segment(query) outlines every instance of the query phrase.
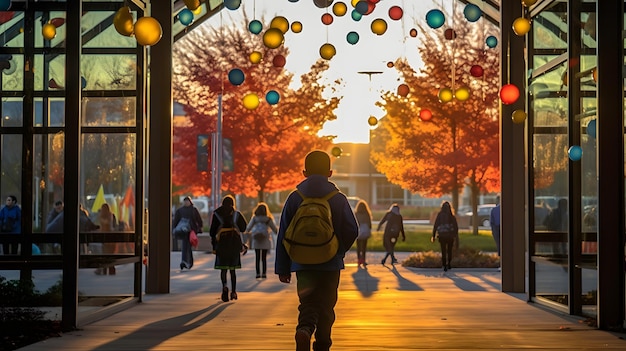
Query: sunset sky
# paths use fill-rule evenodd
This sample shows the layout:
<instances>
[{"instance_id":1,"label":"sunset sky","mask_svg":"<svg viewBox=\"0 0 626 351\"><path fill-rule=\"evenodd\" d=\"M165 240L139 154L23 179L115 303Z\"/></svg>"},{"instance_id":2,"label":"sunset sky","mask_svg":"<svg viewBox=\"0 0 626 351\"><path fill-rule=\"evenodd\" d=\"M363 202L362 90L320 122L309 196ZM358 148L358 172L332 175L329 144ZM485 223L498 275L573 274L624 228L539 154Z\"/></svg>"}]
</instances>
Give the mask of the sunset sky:
<instances>
[{"instance_id":1,"label":"sunset sky","mask_svg":"<svg viewBox=\"0 0 626 351\"><path fill-rule=\"evenodd\" d=\"M346 15L340 17L333 14L332 6L322 9L314 5L313 0L302 0L295 2L284 0L242 0L242 6L237 10L223 10L205 23L216 28L222 24L241 23L244 10L251 19L265 20L266 27L274 16L285 16L291 22L298 21L302 23L302 32L296 33L289 31L285 34L285 44L290 50L285 69L295 73L296 77L309 70L314 61L319 58L319 47L327 41L336 47L337 53L330 61L330 70L324 75L329 83L340 77L344 81L336 95L344 96L336 112L338 119L327 123L322 131L323 135L337 135L335 142L347 142L368 143L369 127L367 120L370 114L380 118L385 113L374 105L380 91L395 90L401 82L395 69L387 67L387 62L392 62L401 57L406 57L416 70L423 65L418 53L421 33L416 37L410 37L409 32L418 22L424 25L426 13L433 8L443 8L444 12L451 12L454 1L402 0L384 0L379 2L372 13L362 17L361 21L354 21L350 14L353 8L349 0L342 1L349 7ZM375 18L383 18L389 25L384 35L373 34L369 26ZM388 13L391 6L399 6L405 11L401 20L391 20ZM354 46L346 41L346 34L353 30L359 34L359 40ZM324 25L320 17L327 12L333 16L334 20L331 25ZM359 74L360 70L382 72L371 76L371 84L367 74ZM447 23L437 30L445 30ZM457 11L462 11L462 5L458 5Z\"/></svg>"}]
</instances>

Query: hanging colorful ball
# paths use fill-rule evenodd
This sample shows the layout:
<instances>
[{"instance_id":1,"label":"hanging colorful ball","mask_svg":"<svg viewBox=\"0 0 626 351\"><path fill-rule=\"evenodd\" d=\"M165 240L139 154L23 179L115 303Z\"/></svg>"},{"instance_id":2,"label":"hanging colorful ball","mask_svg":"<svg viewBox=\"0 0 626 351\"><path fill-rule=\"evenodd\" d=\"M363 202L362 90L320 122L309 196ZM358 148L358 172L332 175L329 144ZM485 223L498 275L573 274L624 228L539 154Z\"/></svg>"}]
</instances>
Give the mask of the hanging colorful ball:
<instances>
[{"instance_id":1,"label":"hanging colorful ball","mask_svg":"<svg viewBox=\"0 0 626 351\"><path fill-rule=\"evenodd\" d=\"M282 44L284 40L284 36L282 31L280 29L276 28L270 28L264 33L263 38L263 42L265 46L271 49L277 48Z\"/></svg>"},{"instance_id":2,"label":"hanging colorful ball","mask_svg":"<svg viewBox=\"0 0 626 351\"><path fill-rule=\"evenodd\" d=\"M185 26L186 26L190 25L193 21L194 19L194 15L192 11L186 8L183 8L178 14L179 22Z\"/></svg>"},{"instance_id":3,"label":"hanging colorful ball","mask_svg":"<svg viewBox=\"0 0 626 351\"><path fill-rule=\"evenodd\" d=\"M346 37L347 42L353 45L357 43L359 40L359 34L356 32L352 31L348 33Z\"/></svg>"},{"instance_id":4,"label":"hanging colorful ball","mask_svg":"<svg viewBox=\"0 0 626 351\"><path fill-rule=\"evenodd\" d=\"M572 145L568 150L568 157L573 161L579 161L582 157L583 151L581 147L577 145Z\"/></svg>"},{"instance_id":5,"label":"hanging colorful ball","mask_svg":"<svg viewBox=\"0 0 626 351\"><path fill-rule=\"evenodd\" d=\"M389 17L393 20L399 20L401 19L403 15L403 11L401 7L399 6L391 6L389 9L388 13Z\"/></svg>"},{"instance_id":6,"label":"hanging colorful ball","mask_svg":"<svg viewBox=\"0 0 626 351\"><path fill-rule=\"evenodd\" d=\"M520 92L516 85L510 84L505 84L501 89L499 93L500 98L503 104L507 104L505 105L511 104L517 101L520 96Z\"/></svg>"},{"instance_id":7,"label":"hanging colorful ball","mask_svg":"<svg viewBox=\"0 0 626 351\"><path fill-rule=\"evenodd\" d=\"M594 138L596 138L597 133L596 124L596 119L592 119L587 125L586 130L586 134L591 137Z\"/></svg>"},{"instance_id":8,"label":"hanging colorful ball","mask_svg":"<svg viewBox=\"0 0 626 351\"><path fill-rule=\"evenodd\" d=\"M490 48L494 48L496 47L498 43L498 39L494 36L488 36L486 39L486 45Z\"/></svg>"},{"instance_id":9,"label":"hanging colorful ball","mask_svg":"<svg viewBox=\"0 0 626 351\"><path fill-rule=\"evenodd\" d=\"M315 0L313 1L315 5L316 6L320 8L326 8L330 6L333 2L335 0Z\"/></svg>"},{"instance_id":10,"label":"hanging colorful ball","mask_svg":"<svg viewBox=\"0 0 626 351\"><path fill-rule=\"evenodd\" d=\"M249 93L244 96L242 100L243 104L243 106L247 109L252 110L256 109L259 105L260 101L257 95L253 93Z\"/></svg>"},{"instance_id":11,"label":"hanging colorful ball","mask_svg":"<svg viewBox=\"0 0 626 351\"><path fill-rule=\"evenodd\" d=\"M299 33L302 31L303 27L302 23L298 21L293 21L291 25L291 31L294 33Z\"/></svg>"},{"instance_id":12,"label":"hanging colorful ball","mask_svg":"<svg viewBox=\"0 0 626 351\"><path fill-rule=\"evenodd\" d=\"M397 94L400 96L405 97L410 93L410 89L408 85L403 83L404 84L400 84L397 88Z\"/></svg>"},{"instance_id":13,"label":"hanging colorful ball","mask_svg":"<svg viewBox=\"0 0 626 351\"><path fill-rule=\"evenodd\" d=\"M353 20L357 22L360 21L363 15L359 13L356 9L353 9L351 13L351 16Z\"/></svg>"},{"instance_id":14,"label":"hanging colorful ball","mask_svg":"<svg viewBox=\"0 0 626 351\"><path fill-rule=\"evenodd\" d=\"M443 88L439 90L438 95L440 102L445 103L450 102L453 98L454 95L451 89L449 88Z\"/></svg>"},{"instance_id":15,"label":"hanging colorful ball","mask_svg":"<svg viewBox=\"0 0 626 351\"><path fill-rule=\"evenodd\" d=\"M56 28L58 28L64 25L65 21L65 19L60 17L55 17L50 20L49 23L53 24Z\"/></svg>"},{"instance_id":16,"label":"hanging colorful ball","mask_svg":"<svg viewBox=\"0 0 626 351\"><path fill-rule=\"evenodd\" d=\"M135 38L140 45L145 46L151 46L156 44L161 39L162 35L162 29L160 24L155 18L146 16L138 19L135 24L134 27Z\"/></svg>"},{"instance_id":17,"label":"hanging colorful ball","mask_svg":"<svg viewBox=\"0 0 626 351\"><path fill-rule=\"evenodd\" d=\"M388 61L390 62L386 62L388 63L386 64L388 68L392 68L394 67L394 63L392 61Z\"/></svg>"},{"instance_id":18,"label":"hanging colorful ball","mask_svg":"<svg viewBox=\"0 0 626 351\"><path fill-rule=\"evenodd\" d=\"M126 36L130 36L134 33L133 17L129 6L123 6L115 13L113 21L114 27L119 34Z\"/></svg>"},{"instance_id":19,"label":"hanging colorful ball","mask_svg":"<svg viewBox=\"0 0 626 351\"><path fill-rule=\"evenodd\" d=\"M260 21L255 19L255 20L250 21L249 25L248 26L249 31L254 34L259 34L263 29L263 25Z\"/></svg>"},{"instance_id":20,"label":"hanging colorful ball","mask_svg":"<svg viewBox=\"0 0 626 351\"><path fill-rule=\"evenodd\" d=\"M203 7L200 6L194 10L192 10L192 11L194 15L198 15L202 14L203 11Z\"/></svg>"},{"instance_id":21,"label":"hanging colorful ball","mask_svg":"<svg viewBox=\"0 0 626 351\"><path fill-rule=\"evenodd\" d=\"M421 109L419 113L419 118L423 121L428 121L432 119L432 112L428 109Z\"/></svg>"},{"instance_id":22,"label":"hanging colorful ball","mask_svg":"<svg viewBox=\"0 0 626 351\"><path fill-rule=\"evenodd\" d=\"M474 77L479 77L483 76L484 72L483 68L479 65L472 65L470 69L470 74Z\"/></svg>"},{"instance_id":23,"label":"hanging colorful ball","mask_svg":"<svg viewBox=\"0 0 626 351\"><path fill-rule=\"evenodd\" d=\"M183 0L184 3L187 8L193 11L199 8L201 4L200 1L201 0Z\"/></svg>"},{"instance_id":24,"label":"hanging colorful ball","mask_svg":"<svg viewBox=\"0 0 626 351\"><path fill-rule=\"evenodd\" d=\"M370 116L367 121L368 124L371 128L376 127L378 123L378 119L374 116Z\"/></svg>"},{"instance_id":25,"label":"hanging colorful ball","mask_svg":"<svg viewBox=\"0 0 626 351\"><path fill-rule=\"evenodd\" d=\"M358 1L355 7L355 10L361 14L364 15L368 13L369 9L369 5L368 1L364 0L360 0L362 1Z\"/></svg>"},{"instance_id":26,"label":"hanging colorful ball","mask_svg":"<svg viewBox=\"0 0 626 351\"><path fill-rule=\"evenodd\" d=\"M534 5L538 0L522 0L522 4L527 7L530 7Z\"/></svg>"},{"instance_id":27,"label":"hanging colorful ball","mask_svg":"<svg viewBox=\"0 0 626 351\"><path fill-rule=\"evenodd\" d=\"M444 38L448 40L452 40L456 38L457 36L455 30L451 28L449 28L444 31Z\"/></svg>"},{"instance_id":28,"label":"hanging colorful ball","mask_svg":"<svg viewBox=\"0 0 626 351\"><path fill-rule=\"evenodd\" d=\"M9 11L9 8L10 10L12 4L11 1L12 0L0 0L0 11Z\"/></svg>"},{"instance_id":29,"label":"hanging colorful ball","mask_svg":"<svg viewBox=\"0 0 626 351\"><path fill-rule=\"evenodd\" d=\"M385 33L387 29L387 24L385 20L380 18L376 18L378 19L373 20L370 26L371 30L374 34L381 35Z\"/></svg>"},{"instance_id":30,"label":"hanging colorful ball","mask_svg":"<svg viewBox=\"0 0 626 351\"><path fill-rule=\"evenodd\" d=\"M334 4L332 10L333 10L333 14L340 17L345 15L347 12L347 7L345 3L341 2L338 2Z\"/></svg>"},{"instance_id":31,"label":"hanging colorful ball","mask_svg":"<svg viewBox=\"0 0 626 351\"><path fill-rule=\"evenodd\" d=\"M466 19L470 22L475 22L479 20L482 14L481 10L477 5L469 3L465 7L463 12Z\"/></svg>"},{"instance_id":32,"label":"hanging colorful ball","mask_svg":"<svg viewBox=\"0 0 626 351\"><path fill-rule=\"evenodd\" d=\"M265 99L270 105L274 105L278 103L280 99L280 96L278 92L274 90L269 90L271 91L268 91L265 97Z\"/></svg>"},{"instance_id":33,"label":"hanging colorful ball","mask_svg":"<svg viewBox=\"0 0 626 351\"><path fill-rule=\"evenodd\" d=\"M325 43L320 47L319 51L322 58L328 60L332 59L336 53L336 49L333 45L329 43Z\"/></svg>"},{"instance_id":34,"label":"hanging colorful ball","mask_svg":"<svg viewBox=\"0 0 626 351\"><path fill-rule=\"evenodd\" d=\"M416 37L418 33L416 29L414 28L413 28L409 31L409 35L412 37Z\"/></svg>"},{"instance_id":35,"label":"hanging colorful ball","mask_svg":"<svg viewBox=\"0 0 626 351\"><path fill-rule=\"evenodd\" d=\"M244 82L245 78L245 74L244 73L241 69L235 68L236 69L231 69L228 74L228 78L230 83L236 86L240 85Z\"/></svg>"},{"instance_id":36,"label":"hanging colorful ball","mask_svg":"<svg viewBox=\"0 0 626 351\"><path fill-rule=\"evenodd\" d=\"M224 0L223 2L225 7L230 10L238 10L241 5L241 0Z\"/></svg>"},{"instance_id":37,"label":"hanging colorful ball","mask_svg":"<svg viewBox=\"0 0 626 351\"><path fill-rule=\"evenodd\" d=\"M332 15L328 13L324 13L321 17L321 22L326 25L328 25L332 24L334 19Z\"/></svg>"},{"instance_id":38,"label":"hanging colorful ball","mask_svg":"<svg viewBox=\"0 0 626 351\"><path fill-rule=\"evenodd\" d=\"M471 94L470 95L470 90L466 87L461 87L455 90L455 98L460 101L464 101L468 100Z\"/></svg>"},{"instance_id":39,"label":"hanging colorful ball","mask_svg":"<svg viewBox=\"0 0 626 351\"><path fill-rule=\"evenodd\" d=\"M85 89L87 86L87 81L85 77L83 76L81 76L81 89Z\"/></svg>"},{"instance_id":40,"label":"hanging colorful ball","mask_svg":"<svg viewBox=\"0 0 626 351\"><path fill-rule=\"evenodd\" d=\"M290 0L288 1L294 3L300 1L298 0Z\"/></svg>"},{"instance_id":41,"label":"hanging colorful ball","mask_svg":"<svg viewBox=\"0 0 626 351\"><path fill-rule=\"evenodd\" d=\"M281 16L275 16L270 23L270 28L276 28L280 30L283 34L287 32L289 29L289 22L285 17Z\"/></svg>"},{"instance_id":42,"label":"hanging colorful ball","mask_svg":"<svg viewBox=\"0 0 626 351\"><path fill-rule=\"evenodd\" d=\"M433 10L428 11L426 15L426 21L429 27L433 28L434 29L440 28L445 22L445 16L442 11L441 11L437 9L433 9Z\"/></svg>"},{"instance_id":43,"label":"hanging colorful ball","mask_svg":"<svg viewBox=\"0 0 626 351\"><path fill-rule=\"evenodd\" d=\"M522 17L518 17L520 18L515 19L512 26L514 33L519 36L522 36L526 34L530 31L531 27L531 22L529 19Z\"/></svg>"},{"instance_id":44,"label":"hanging colorful ball","mask_svg":"<svg viewBox=\"0 0 626 351\"><path fill-rule=\"evenodd\" d=\"M47 23L43 25L42 29L42 33L43 37L47 40L52 40L56 35L56 28L53 24L49 23Z\"/></svg>"},{"instance_id":45,"label":"hanging colorful ball","mask_svg":"<svg viewBox=\"0 0 626 351\"><path fill-rule=\"evenodd\" d=\"M286 62L286 58L282 55L278 54L279 55L274 56L273 61L273 66L276 67L280 68L285 66Z\"/></svg>"},{"instance_id":46,"label":"hanging colorful ball","mask_svg":"<svg viewBox=\"0 0 626 351\"><path fill-rule=\"evenodd\" d=\"M340 157L343 151L341 151L343 150L339 147L336 146L331 149L331 154L335 157Z\"/></svg>"},{"instance_id":47,"label":"hanging colorful ball","mask_svg":"<svg viewBox=\"0 0 626 351\"><path fill-rule=\"evenodd\" d=\"M2 74L9 75L11 75L16 72L17 68L17 65L14 59L10 58L7 63L5 60L5 65L6 66L0 66L0 70L2 70ZM6 64L8 64L8 68L6 65Z\"/></svg>"},{"instance_id":48,"label":"hanging colorful ball","mask_svg":"<svg viewBox=\"0 0 626 351\"><path fill-rule=\"evenodd\" d=\"M592 77L595 83L596 82L597 84L598 76L598 71L597 67L592 70Z\"/></svg>"},{"instance_id":49,"label":"hanging colorful ball","mask_svg":"<svg viewBox=\"0 0 626 351\"><path fill-rule=\"evenodd\" d=\"M258 51L254 51L249 55L249 59L251 63L255 64L260 63L263 57L262 53Z\"/></svg>"},{"instance_id":50,"label":"hanging colorful ball","mask_svg":"<svg viewBox=\"0 0 626 351\"><path fill-rule=\"evenodd\" d=\"M521 124L524 123L527 117L527 115L525 111L520 109L513 111L512 116L512 121L517 124Z\"/></svg>"}]
</instances>

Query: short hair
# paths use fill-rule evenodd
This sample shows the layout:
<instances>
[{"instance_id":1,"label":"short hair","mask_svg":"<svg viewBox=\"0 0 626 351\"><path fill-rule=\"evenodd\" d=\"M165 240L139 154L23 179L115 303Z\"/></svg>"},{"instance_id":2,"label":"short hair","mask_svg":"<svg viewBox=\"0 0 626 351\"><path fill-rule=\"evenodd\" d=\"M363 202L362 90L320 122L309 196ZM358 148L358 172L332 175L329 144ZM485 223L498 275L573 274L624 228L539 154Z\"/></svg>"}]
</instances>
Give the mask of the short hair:
<instances>
[{"instance_id":1,"label":"short hair","mask_svg":"<svg viewBox=\"0 0 626 351\"><path fill-rule=\"evenodd\" d=\"M63 205L63 202L59 200L55 202L54 205L57 206Z\"/></svg>"},{"instance_id":2,"label":"short hair","mask_svg":"<svg viewBox=\"0 0 626 351\"><path fill-rule=\"evenodd\" d=\"M308 153L305 158L305 171L309 174L325 175L326 176L330 173L330 157L325 151L315 150Z\"/></svg>"},{"instance_id":3,"label":"short hair","mask_svg":"<svg viewBox=\"0 0 626 351\"><path fill-rule=\"evenodd\" d=\"M227 195L223 197L222 204L223 206L227 206L234 207L235 203L235 200L233 196L231 195Z\"/></svg>"}]
</instances>

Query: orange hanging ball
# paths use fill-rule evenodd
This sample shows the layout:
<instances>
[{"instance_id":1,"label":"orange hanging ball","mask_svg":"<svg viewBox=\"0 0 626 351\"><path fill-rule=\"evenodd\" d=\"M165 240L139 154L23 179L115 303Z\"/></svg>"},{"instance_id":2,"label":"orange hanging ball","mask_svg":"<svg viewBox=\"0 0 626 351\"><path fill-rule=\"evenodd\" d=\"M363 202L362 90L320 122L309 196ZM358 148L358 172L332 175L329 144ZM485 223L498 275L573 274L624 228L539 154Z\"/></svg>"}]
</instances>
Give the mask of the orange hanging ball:
<instances>
[{"instance_id":1,"label":"orange hanging ball","mask_svg":"<svg viewBox=\"0 0 626 351\"><path fill-rule=\"evenodd\" d=\"M421 109L419 113L419 118L424 121L428 121L432 119L432 112L428 109Z\"/></svg>"},{"instance_id":2,"label":"orange hanging ball","mask_svg":"<svg viewBox=\"0 0 626 351\"><path fill-rule=\"evenodd\" d=\"M511 84L505 84L501 89L499 94L500 98L504 105L505 104L511 104L517 101L520 96L520 92L519 90L515 85Z\"/></svg>"},{"instance_id":3,"label":"orange hanging ball","mask_svg":"<svg viewBox=\"0 0 626 351\"><path fill-rule=\"evenodd\" d=\"M265 46L271 49L277 48L282 44L284 40L284 36L282 31L280 29L276 28L270 28L264 33L263 38L263 42Z\"/></svg>"},{"instance_id":4,"label":"orange hanging ball","mask_svg":"<svg viewBox=\"0 0 626 351\"><path fill-rule=\"evenodd\" d=\"M397 94L400 96L405 97L409 94L410 90L409 86L406 84L400 84L397 89Z\"/></svg>"},{"instance_id":5,"label":"orange hanging ball","mask_svg":"<svg viewBox=\"0 0 626 351\"><path fill-rule=\"evenodd\" d=\"M135 37L138 43L143 46L151 46L156 44L161 39L162 35L162 28L160 24L157 20L152 17L141 17L135 22L134 29Z\"/></svg>"},{"instance_id":6,"label":"orange hanging ball","mask_svg":"<svg viewBox=\"0 0 626 351\"><path fill-rule=\"evenodd\" d=\"M329 43L325 43L320 47L319 51L322 58L328 60L332 59L332 57L334 57L336 53L336 49L333 45Z\"/></svg>"}]
</instances>

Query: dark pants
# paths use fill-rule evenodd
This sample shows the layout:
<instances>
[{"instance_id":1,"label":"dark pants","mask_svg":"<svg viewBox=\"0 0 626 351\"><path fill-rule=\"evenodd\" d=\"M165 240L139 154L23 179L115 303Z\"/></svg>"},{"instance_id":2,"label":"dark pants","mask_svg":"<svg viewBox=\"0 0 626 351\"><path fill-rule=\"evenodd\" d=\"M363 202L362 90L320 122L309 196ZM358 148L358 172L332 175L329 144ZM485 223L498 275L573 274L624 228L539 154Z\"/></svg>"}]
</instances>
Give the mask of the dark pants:
<instances>
[{"instance_id":1,"label":"dark pants","mask_svg":"<svg viewBox=\"0 0 626 351\"><path fill-rule=\"evenodd\" d=\"M501 229L500 225L494 225L496 224L492 225L492 235L496 244L497 252L499 257L501 255L500 246L500 229Z\"/></svg>"},{"instance_id":2,"label":"dark pants","mask_svg":"<svg viewBox=\"0 0 626 351\"><path fill-rule=\"evenodd\" d=\"M256 275L266 275L267 267L267 254L268 250L264 249L255 249L255 261Z\"/></svg>"},{"instance_id":3,"label":"dark pants","mask_svg":"<svg viewBox=\"0 0 626 351\"><path fill-rule=\"evenodd\" d=\"M442 255L442 265L445 266L447 265L449 268L452 258L452 253L454 241L454 237L441 237L440 235L439 239Z\"/></svg>"},{"instance_id":4,"label":"dark pants","mask_svg":"<svg viewBox=\"0 0 626 351\"><path fill-rule=\"evenodd\" d=\"M185 233L187 234L180 235L179 238L180 238L182 243L181 254L181 263L182 263L187 267L185 268L191 269L194 263L192 249L191 245L189 241L189 233Z\"/></svg>"},{"instance_id":5,"label":"dark pants","mask_svg":"<svg viewBox=\"0 0 626 351\"><path fill-rule=\"evenodd\" d=\"M366 257L367 239L361 239L357 240L357 250L358 264L362 264L366 263Z\"/></svg>"},{"instance_id":6,"label":"dark pants","mask_svg":"<svg viewBox=\"0 0 626 351\"><path fill-rule=\"evenodd\" d=\"M315 341L313 344L313 351L325 351L329 350L332 343L331 338L331 332L332 326L335 320L334 306L336 305L338 296L337 292L340 276L340 271L307 271L296 271L297 283L297 290L300 303L297 329L304 328L315 334Z\"/></svg>"}]
</instances>

